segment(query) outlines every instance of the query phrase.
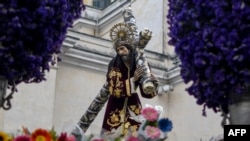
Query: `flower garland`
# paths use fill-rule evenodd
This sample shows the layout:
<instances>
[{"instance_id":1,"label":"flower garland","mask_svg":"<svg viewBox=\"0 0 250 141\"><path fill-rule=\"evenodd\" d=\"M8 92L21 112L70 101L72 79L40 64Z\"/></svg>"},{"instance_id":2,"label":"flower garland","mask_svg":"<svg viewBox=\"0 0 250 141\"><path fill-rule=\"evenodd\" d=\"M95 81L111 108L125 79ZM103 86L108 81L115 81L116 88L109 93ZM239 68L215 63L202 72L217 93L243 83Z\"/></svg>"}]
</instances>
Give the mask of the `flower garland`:
<instances>
[{"instance_id":1,"label":"flower garland","mask_svg":"<svg viewBox=\"0 0 250 141\"><path fill-rule=\"evenodd\" d=\"M206 108L212 108L215 113L222 109L225 113L228 113L228 104L230 104L229 95L231 93L241 94L246 86L250 84L250 62L249 58L250 52L250 32L246 32L250 30L250 2L246 0L169 0L169 9L167 17L167 21L170 26L170 34L169 32L170 39L169 44L175 46L175 51L181 62L181 75L185 83L191 82L191 84L187 89L188 93L196 98L199 105L204 105L203 115L206 115L205 110Z\"/></svg>"},{"instance_id":2,"label":"flower garland","mask_svg":"<svg viewBox=\"0 0 250 141\"><path fill-rule=\"evenodd\" d=\"M2 132L0 130L0 139L2 139L2 141L76 141L76 138L72 135L65 133L67 132L62 132L59 136L56 132L53 127L51 130L47 130L42 128L38 128L31 132L26 128L23 127L22 133L18 135L6 134L8 133Z\"/></svg>"},{"instance_id":3,"label":"flower garland","mask_svg":"<svg viewBox=\"0 0 250 141\"><path fill-rule=\"evenodd\" d=\"M161 106L157 106L153 107L149 105L144 108L143 108L141 112L141 116L142 116L144 121L141 125L137 135L120 136L95 136L92 134L88 136L82 135L81 135L80 139L78 136L74 136L72 133L62 132L59 135L53 128L50 130L39 128L35 129L33 132L29 131L27 127L22 127L22 128L21 132L15 133L9 134L11 133L6 133L0 130L0 140L3 141L147 141L156 141L165 140L167 137L167 133L171 131L173 127L172 121L167 118L162 118L161 115L162 111L163 111Z\"/></svg>"},{"instance_id":4,"label":"flower garland","mask_svg":"<svg viewBox=\"0 0 250 141\"><path fill-rule=\"evenodd\" d=\"M71 1L67 0L21 0L23 1L15 0L1 0L0 5L0 75L8 80L9 88L15 91L15 86L21 82L30 83L39 83L45 80L45 71L50 71L50 64L55 64L55 59L53 59L53 55L60 53L60 48L65 37L68 27L72 26L74 20L80 17L81 11L85 8L81 0L75 0Z\"/></svg>"},{"instance_id":5,"label":"flower garland","mask_svg":"<svg viewBox=\"0 0 250 141\"><path fill-rule=\"evenodd\" d=\"M146 105L146 107L141 110L141 116L143 120L143 121L139 129L137 134L135 135L122 136L107 136L105 135L101 137L97 136L98 137L91 136L87 138L86 136L84 139L84 141L157 141L166 140L167 138L167 133L171 131L173 127L172 121L167 118L164 117L163 119L161 116L162 111L163 113L163 109L161 106L157 106L153 107L152 105Z\"/></svg>"}]
</instances>

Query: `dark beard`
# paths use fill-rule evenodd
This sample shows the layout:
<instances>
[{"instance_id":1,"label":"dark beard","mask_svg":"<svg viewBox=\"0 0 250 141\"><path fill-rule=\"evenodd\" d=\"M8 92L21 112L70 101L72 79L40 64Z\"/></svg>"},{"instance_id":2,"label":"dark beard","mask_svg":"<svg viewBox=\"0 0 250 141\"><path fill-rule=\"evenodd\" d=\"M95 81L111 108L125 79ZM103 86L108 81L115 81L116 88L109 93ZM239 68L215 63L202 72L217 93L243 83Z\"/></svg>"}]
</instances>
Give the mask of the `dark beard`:
<instances>
[{"instance_id":1,"label":"dark beard","mask_svg":"<svg viewBox=\"0 0 250 141\"><path fill-rule=\"evenodd\" d=\"M109 71L113 68L122 68L122 67L124 64L124 62L122 58L123 58L122 55L117 54L116 57L111 60L108 66L108 71ZM136 60L137 52L133 49L129 52L128 56L129 60L129 65L130 63L129 68L130 66L131 76L135 75L134 74L134 72L136 68ZM124 57L125 61L126 60L125 58L127 57Z\"/></svg>"},{"instance_id":2,"label":"dark beard","mask_svg":"<svg viewBox=\"0 0 250 141\"><path fill-rule=\"evenodd\" d=\"M124 55L121 57L124 62L129 62L129 55Z\"/></svg>"}]
</instances>

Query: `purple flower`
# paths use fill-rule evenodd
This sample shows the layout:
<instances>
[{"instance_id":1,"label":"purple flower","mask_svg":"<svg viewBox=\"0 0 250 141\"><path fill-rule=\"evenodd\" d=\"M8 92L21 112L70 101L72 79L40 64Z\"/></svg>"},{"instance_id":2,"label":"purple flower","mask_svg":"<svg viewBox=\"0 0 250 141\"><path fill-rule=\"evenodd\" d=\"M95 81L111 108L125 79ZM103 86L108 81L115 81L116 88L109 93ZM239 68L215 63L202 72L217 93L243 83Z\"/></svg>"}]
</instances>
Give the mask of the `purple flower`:
<instances>
[{"instance_id":1,"label":"purple flower","mask_svg":"<svg viewBox=\"0 0 250 141\"><path fill-rule=\"evenodd\" d=\"M250 66L245 64L250 64L249 56L250 54L250 33L246 31L250 30L250 2L245 0L241 1L237 0L169 0L169 9L167 17L167 21L169 25L170 32L169 33L170 39L169 44L174 46L175 51L181 62L181 75L185 83L192 82L190 87L187 88L187 92L197 99L197 104L204 106L204 116L206 107L214 110L215 112L220 111L220 107L226 107L230 103L229 94L234 93L241 94L243 91L238 91L238 87L243 88L250 83ZM227 113L227 109L223 108L225 113Z\"/></svg>"},{"instance_id":2,"label":"purple flower","mask_svg":"<svg viewBox=\"0 0 250 141\"><path fill-rule=\"evenodd\" d=\"M13 88L16 85L22 82L29 83L38 83L45 80L45 73L50 70L50 64L56 63L52 55L60 53L60 48L65 37L68 28L72 25L74 20L80 17L81 11L84 10L84 5L82 4L82 0L72 0L74 1L64 0L24 0L20 1L16 0L1 0L0 5L0 76L4 77L9 81L9 86Z\"/></svg>"}]
</instances>

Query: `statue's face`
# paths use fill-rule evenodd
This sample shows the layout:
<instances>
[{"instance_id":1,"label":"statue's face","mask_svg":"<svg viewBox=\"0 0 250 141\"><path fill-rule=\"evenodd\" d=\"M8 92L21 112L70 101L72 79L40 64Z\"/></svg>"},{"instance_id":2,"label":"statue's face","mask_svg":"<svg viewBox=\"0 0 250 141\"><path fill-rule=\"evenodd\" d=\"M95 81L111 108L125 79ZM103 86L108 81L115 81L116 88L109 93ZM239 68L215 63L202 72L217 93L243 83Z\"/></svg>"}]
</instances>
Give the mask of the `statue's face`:
<instances>
[{"instance_id":1,"label":"statue's face","mask_svg":"<svg viewBox=\"0 0 250 141\"><path fill-rule=\"evenodd\" d=\"M119 46L118 48L117 46L116 52L117 50L117 54L121 56L123 61L126 61L124 62L128 61L129 57L128 59L129 55L129 51L127 47L125 46Z\"/></svg>"},{"instance_id":2,"label":"statue's face","mask_svg":"<svg viewBox=\"0 0 250 141\"><path fill-rule=\"evenodd\" d=\"M116 50L117 52L120 56L125 56L129 55L129 51L127 47L125 46L119 46L119 48L118 46Z\"/></svg>"}]
</instances>

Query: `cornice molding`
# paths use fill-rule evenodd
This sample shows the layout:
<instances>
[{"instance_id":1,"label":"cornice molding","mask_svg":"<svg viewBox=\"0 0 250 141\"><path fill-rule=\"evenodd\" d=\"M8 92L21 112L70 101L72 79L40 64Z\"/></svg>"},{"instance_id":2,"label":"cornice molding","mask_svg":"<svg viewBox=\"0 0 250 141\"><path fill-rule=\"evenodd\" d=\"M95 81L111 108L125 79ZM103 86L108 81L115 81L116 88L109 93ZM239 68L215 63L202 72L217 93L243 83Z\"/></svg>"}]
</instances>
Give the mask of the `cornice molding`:
<instances>
[{"instance_id":1,"label":"cornice molding","mask_svg":"<svg viewBox=\"0 0 250 141\"><path fill-rule=\"evenodd\" d=\"M87 34L79 33L69 30L69 31L65 40L63 43L62 47L62 51L59 55L59 56L62 60L59 64L60 66L60 63L64 63L78 67L91 69L99 71L104 72L106 73L108 64L111 59L115 56L115 53L112 48L112 44L110 40L103 39L101 38L97 38L93 36ZM180 82L179 77L178 69L176 69L169 71L166 65L163 61L168 59L169 58L165 55L161 55L157 53L145 50L148 57L148 60L155 75L160 81L160 83L165 84L169 84L174 85Z\"/></svg>"}]
</instances>

